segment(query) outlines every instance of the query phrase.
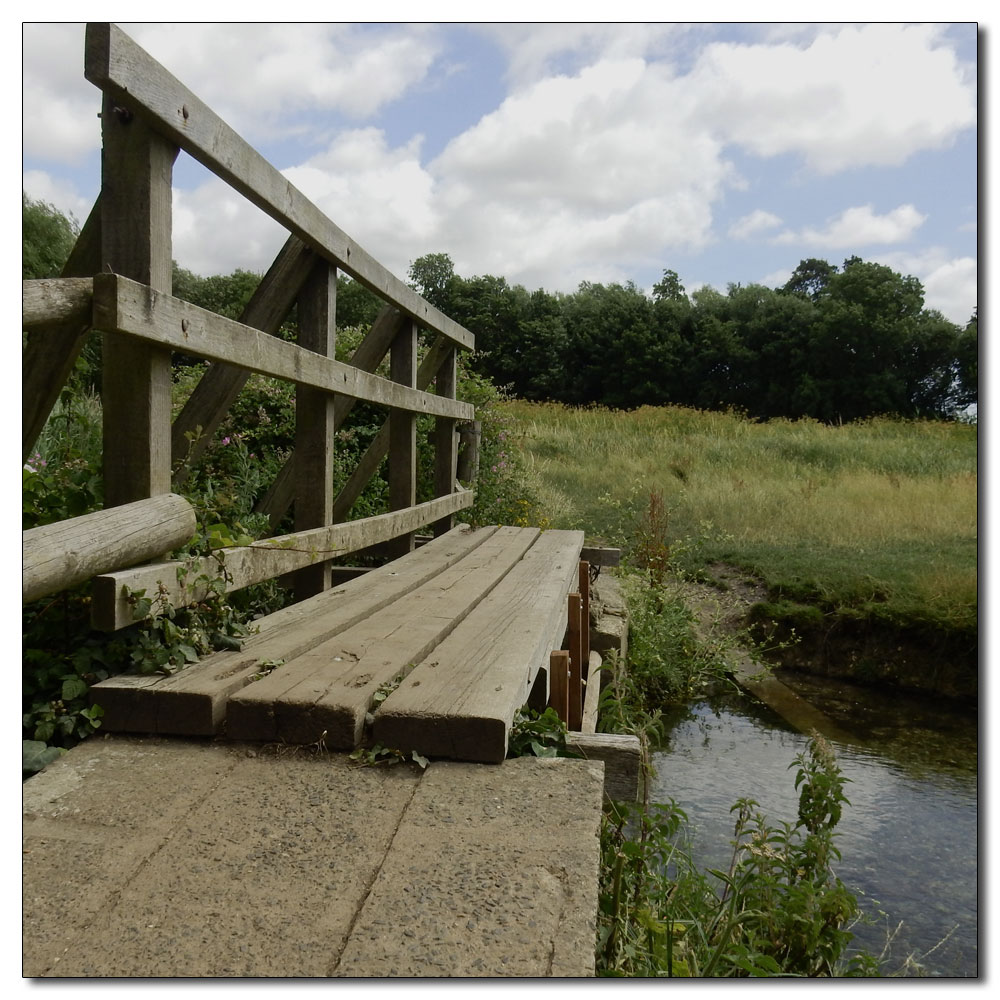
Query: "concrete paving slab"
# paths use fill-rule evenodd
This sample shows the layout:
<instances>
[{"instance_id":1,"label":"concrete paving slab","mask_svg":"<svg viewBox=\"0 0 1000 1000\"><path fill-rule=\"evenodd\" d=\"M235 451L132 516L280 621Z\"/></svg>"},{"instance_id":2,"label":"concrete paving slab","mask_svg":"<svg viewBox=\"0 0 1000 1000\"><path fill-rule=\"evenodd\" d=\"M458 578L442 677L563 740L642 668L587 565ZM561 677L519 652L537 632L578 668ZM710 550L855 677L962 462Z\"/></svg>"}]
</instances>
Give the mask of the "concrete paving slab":
<instances>
[{"instance_id":1,"label":"concrete paving slab","mask_svg":"<svg viewBox=\"0 0 1000 1000\"><path fill-rule=\"evenodd\" d=\"M434 762L424 771L410 764L386 768L357 767L344 755L315 750L155 737L104 736L83 743L24 784L23 974L28 977L592 976L603 764L587 761L521 759L490 766Z\"/></svg>"}]
</instances>

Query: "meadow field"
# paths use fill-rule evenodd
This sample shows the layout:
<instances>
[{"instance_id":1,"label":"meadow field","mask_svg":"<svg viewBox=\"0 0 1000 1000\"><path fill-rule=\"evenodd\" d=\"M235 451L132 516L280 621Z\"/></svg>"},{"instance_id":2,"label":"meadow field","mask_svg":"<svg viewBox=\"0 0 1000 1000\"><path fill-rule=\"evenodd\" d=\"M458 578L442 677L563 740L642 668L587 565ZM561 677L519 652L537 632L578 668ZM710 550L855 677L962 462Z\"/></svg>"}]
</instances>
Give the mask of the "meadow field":
<instances>
[{"instance_id":1,"label":"meadow field","mask_svg":"<svg viewBox=\"0 0 1000 1000\"><path fill-rule=\"evenodd\" d=\"M737 414L659 406L625 411L512 401L506 404L516 431L516 441L554 527L582 527L591 539L634 550L636 535L663 534L673 567L696 573L720 561L741 567L765 582L775 598L811 604L838 615L975 636L977 627L977 427L955 422L872 419L833 427L810 419L758 422ZM663 514L656 511L656 496L662 498ZM651 495L654 499L653 525L649 515Z\"/></svg>"}]
</instances>

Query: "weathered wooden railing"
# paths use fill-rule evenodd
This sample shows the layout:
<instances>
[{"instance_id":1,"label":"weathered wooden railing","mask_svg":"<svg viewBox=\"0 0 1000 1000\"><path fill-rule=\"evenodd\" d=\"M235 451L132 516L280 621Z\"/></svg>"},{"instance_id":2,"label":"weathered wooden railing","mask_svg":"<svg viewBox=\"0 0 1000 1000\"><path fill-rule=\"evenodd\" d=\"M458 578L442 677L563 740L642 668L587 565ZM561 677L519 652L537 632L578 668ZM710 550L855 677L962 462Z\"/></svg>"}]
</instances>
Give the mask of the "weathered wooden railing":
<instances>
[{"instance_id":1,"label":"weathered wooden railing","mask_svg":"<svg viewBox=\"0 0 1000 1000\"><path fill-rule=\"evenodd\" d=\"M33 599L95 575L93 623L103 629L122 628L132 620L124 589L165 587L175 606L198 600L223 563L228 590L294 572L296 598L309 596L330 586L330 558L385 542L395 555L411 549L415 530L428 524L440 535L474 498L456 482L457 425L474 417L473 407L456 399L456 350L474 347L473 335L437 310L357 245L214 113L113 24L88 24L84 75L102 91L102 190L60 279L24 282L23 455L28 457L91 330L103 334L102 382L105 512L24 533L25 599ZM136 504L164 498L182 485L187 464L198 458L253 372L296 383L296 429L293 455L259 505L275 527L294 502L294 533L219 552L192 565L164 562L134 566L181 544L192 521L172 498L162 521L150 517L146 533L135 529ZM172 297L171 170L180 149L188 153L290 231L291 235L236 322ZM338 268L380 296L387 304L348 365L334 359ZM385 424L338 497L333 497L333 434L359 399L388 409ZM416 421L419 413L436 417L434 499L416 505ZM212 362L182 410L171 423L171 353L176 351ZM388 453L389 513L358 521L342 520ZM291 308L298 305L298 333L295 345L274 336ZM418 369L418 328L437 336ZM388 353L390 379L373 374Z\"/></svg>"}]
</instances>

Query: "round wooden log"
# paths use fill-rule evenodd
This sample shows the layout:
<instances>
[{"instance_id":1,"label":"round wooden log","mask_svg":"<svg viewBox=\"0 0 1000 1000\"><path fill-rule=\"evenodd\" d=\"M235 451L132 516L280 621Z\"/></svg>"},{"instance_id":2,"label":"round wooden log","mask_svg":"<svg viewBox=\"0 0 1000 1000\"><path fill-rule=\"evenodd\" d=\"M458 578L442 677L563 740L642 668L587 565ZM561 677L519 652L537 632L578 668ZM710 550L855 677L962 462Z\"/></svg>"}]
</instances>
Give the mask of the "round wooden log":
<instances>
[{"instance_id":1,"label":"round wooden log","mask_svg":"<svg viewBox=\"0 0 1000 1000\"><path fill-rule=\"evenodd\" d=\"M187 500L173 493L165 494L24 531L22 535L22 581L23 601L28 602L75 585L97 575L114 571L156 558L190 540L196 532L196 514Z\"/></svg>"}]
</instances>

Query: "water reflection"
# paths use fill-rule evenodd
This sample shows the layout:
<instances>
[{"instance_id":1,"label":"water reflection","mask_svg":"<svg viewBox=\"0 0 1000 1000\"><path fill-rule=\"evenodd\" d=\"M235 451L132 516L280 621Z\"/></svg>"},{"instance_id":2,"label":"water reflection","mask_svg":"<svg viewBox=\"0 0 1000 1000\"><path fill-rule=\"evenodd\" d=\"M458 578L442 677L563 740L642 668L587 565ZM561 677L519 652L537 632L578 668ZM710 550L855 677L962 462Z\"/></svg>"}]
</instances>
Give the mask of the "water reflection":
<instances>
[{"instance_id":1,"label":"water reflection","mask_svg":"<svg viewBox=\"0 0 1000 1000\"><path fill-rule=\"evenodd\" d=\"M879 954L885 946L889 930L904 922L890 946L890 969L900 969L908 955L915 954L927 974L941 976L976 976L977 970L977 746L975 717L932 704L895 697L886 699L863 688L791 679L799 693L857 736L857 742L834 744L851 804L845 807L837 841L843 857L836 871L872 914L885 913L879 925L855 927L857 944ZM651 790L652 801L676 800L691 819L696 858L707 868L728 865L733 821L729 810L739 797L755 798L772 823L795 819L797 808L793 762L807 741L759 702L734 696L693 706L674 720L667 749L654 757L657 771Z\"/></svg>"}]
</instances>

